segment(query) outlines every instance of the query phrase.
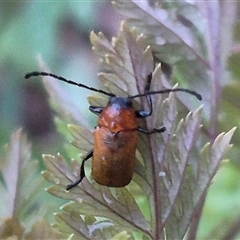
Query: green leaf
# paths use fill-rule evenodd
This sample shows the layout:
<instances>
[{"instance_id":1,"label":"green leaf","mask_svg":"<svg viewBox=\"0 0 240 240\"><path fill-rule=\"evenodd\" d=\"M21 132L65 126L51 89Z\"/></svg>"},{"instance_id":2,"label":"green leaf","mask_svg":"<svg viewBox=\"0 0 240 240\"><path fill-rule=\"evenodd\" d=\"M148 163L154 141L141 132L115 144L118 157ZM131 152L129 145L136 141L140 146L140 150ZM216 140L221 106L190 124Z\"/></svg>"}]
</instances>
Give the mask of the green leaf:
<instances>
[{"instance_id":1,"label":"green leaf","mask_svg":"<svg viewBox=\"0 0 240 240\"><path fill-rule=\"evenodd\" d=\"M234 79L239 79L240 75L239 64L240 57L240 53L238 52L235 53L229 56L228 61L228 68L232 75Z\"/></svg>"},{"instance_id":2,"label":"green leaf","mask_svg":"<svg viewBox=\"0 0 240 240\"><path fill-rule=\"evenodd\" d=\"M73 138L72 142L72 145L79 149L81 153L85 154L91 150L94 143L93 140L93 132L83 127L78 126L69 124L68 127L69 130Z\"/></svg>"},{"instance_id":3,"label":"green leaf","mask_svg":"<svg viewBox=\"0 0 240 240\"><path fill-rule=\"evenodd\" d=\"M220 135L212 144L207 143L202 135L201 126L202 107L191 112L179 122L177 108L178 98L181 102L189 101L197 103L193 96L182 93L161 94L152 95L153 115L138 122L140 125L148 129L159 128L163 123L167 130L163 133L150 135L139 134L139 138L136 155L136 166L132 182L126 188L112 189L98 185L88 176L76 187L67 192L65 186L79 178L80 165L74 159L68 167L68 163L59 153L56 157L49 155L44 155L44 162L47 170L42 175L54 185L47 189L52 195L71 201L62 207L63 212L56 215L58 227L77 238L93 239L98 236L102 238L108 238L115 235L124 228L130 234L133 230L145 238L158 239L166 237L170 239L182 238L190 225L198 204L206 193L208 187L229 145L233 130L224 135ZM167 80L161 78L161 64L154 67L152 54L143 34L139 35L123 22L118 38L114 38L110 43L102 33L97 34L91 33L91 39L94 50L100 58L104 72L99 74L99 78L108 90L115 94L126 96L143 93L146 83L146 77L149 72L153 72L151 89L158 90L171 86ZM84 154L93 147L92 132L82 126L69 125L69 129L73 138L72 144L79 149L80 154ZM149 219L145 218L141 207L133 193L139 186L150 212ZM143 97L132 101L137 109L148 109L147 99ZM90 97L91 104L105 106L102 98ZM208 147L207 155L201 153ZM81 224L82 228L76 227Z\"/></svg>"},{"instance_id":4,"label":"green leaf","mask_svg":"<svg viewBox=\"0 0 240 240\"><path fill-rule=\"evenodd\" d=\"M224 48L219 47L222 43L215 35L216 31L222 32L220 30L216 30L219 25L220 8L213 4L206 2L199 4L196 2L189 2L185 0L172 2L155 0L148 2L131 0L127 1L121 0L112 1L113 5L119 12L125 16L127 25L133 27L140 34L144 35L146 44L150 45L153 52L155 61L166 63L172 68L172 74L167 78L172 78L173 81L192 89L196 89L203 97L204 108L203 109L206 123L211 122L209 134L217 135L217 127L215 123L217 114L219 100L221 99L220 92L220 82L223 78L224 72L218 68L219 64L226 65L217 56L221 55ZM181 100L187 108L192 111L198 106L191 101ZM215 95L208 93L210 91L220 93ZM214 12L213 18L209 17L213 12ZM215 111L214 113L210 114L211 111Z\"/></svg>"},{"instance_id":5,"label":"green leaf","mask_svg":"<svg viewBox=\"0 0 240 240\"><path fill-rule=\"evenodd\" d=\"M110 239L113 240L126 240L130 239L131 236L125 231L123 231L117 234L112 238Z\"/></svg>"},{"instance_id":6,"label":"green leaf","mask_svg":"<svg viewBox=\"0 0 240 240\"><path fill-rule=\"evenodd\" d=\"M55 158L45 154L44 158L44 162L47 169L42 175L50 182L60 185L48 188L48 192L58 197L75 201L68 204L63 207L64 211L76 214L92 215L100 217L104 217L121 224L128 230L136 228L137 230L146 228L147 224L134 199L128 190L124 188L116 189L113 193L107 188L96 184L95 186L91 184L85 179L78 188L73 188L70 193L65 190L65 187L71 180L74 181L74 177L67 168L66 161L59 155ZM75 171L80 169L80 165L75 165L76 162L73 162ZM78 177L79 171L77 175ZM120 222L124 221L124 223Z\"/></svg>"},{"instance_id":7,"label":"green leaf","mask_svg":"<svg viewBox=\"0 0 240 240\"><path fill-rule=\"evenodd\" d=\"M183 57L189 59L200 58L203 62L205 61L201 55L200 51L197 49L197 45L203 48L201 36L204 32L204 24L198 19L202 17L197 7L192 4L182 1L176 3L177 6L164 9L164 5L160 8L156 7L152 7L147 4L146 3L132 0L128 1L121 0L117 0L112 2L119 12L127 17L127 22L132 26L138 29L138 32L142 33L148 37L148 41L153 48L156 55L160 57L161 60L172 63L181 60ZM189 24L183 24L185 19ZM174 54L169 54L169 51L176 53ZM196 40L199 44L194 44Z\"/></svg>"},{"instance_id":8,"label":"green leaf","mask_svg":"<svg viewBox=\"0 0 240 240\"><path fill-rule=\"evenodd\" d=\"M28 221L31 221L30 212L38 212L40 206L37 200L39 188L43 187L43 182L41 178L36 178L37 174L37 169L38 165L37 161L30 161L31 149L30 145L31 144L27 143L26 135L23 134L21 130L19 130L12 134L10 144L6 146L5 151L6 156L2 159L1 168L1 172L4 180L5 186L1 188L1 202L2 200L1 208L2 216L10 217L14 216ZM29 183L35 183L30 185Z\"/></svg>"},{"instance_id":9,"label":"green leaf","mask_svg":"<svg viewBox=\"0 0 240 240\"><path fill-rule=\"evenodd\" d=\"M52 107L64 121L68 121L76 123L80 123L86 126L88 126L88 124L85 117L79 113L79 111L75 104L71 102L71 100L67 94L67 93L63 91L59 84L59 81L57 81L48 76L44 76L42 77L44 85L50 97L50 103ZM41 58L38 58L39 62L40 68L41 71L50 72L47 66L46 66ZM61 103L61 106L58 104Z\"/></svg>"},{"instance_id":10,"label":"green leaf","mask_svg":"<svg viewBox=\"0 0 240 240\"><path fill-rule=\"evenodd\" d=\"M26 135L19 129L11 135L10 144L5 146L5 156L1 158L1 173L3 177L4 185L0 187L1 199L1 203L0 208L1 212L0 235L0 239L14 239L15 236L18 239L41 239L40 235L43 239L60 237L60 234L53 234L54 230L45 222L41 221L33 225L33 222L35 222L41 218L46 217L49 209L52 209L48 203L42 200L41 193L44 187L43 179L38 176L38 162L30 159L31 155L31 147L27 140ZM26 233L30 228L30 232Z\"/></svg>"},{"instance_id":11,"label":"green leaf","mask_svg":"<svg viewBox=\"0 0 240 240\"><path fill-rule=\"evenodd\" d=\"M195 157L195 162L190 163L188 164L192 165L187 167L185 174L182 178L182 182L180 186L180 194L177 195L177 199L175 201L173 211L170 216L167 222L166 229L169 234L168 237L169 239L183 237L187 228L189 225L193 216L195 210L198 204L205 195L210 184L226 152L230 148L229 142L236 128L234 128L225 134L223 133L219 135L216 139L213 144L207 143L197 155L201 157Z\"/></svg>"}]
</instances>

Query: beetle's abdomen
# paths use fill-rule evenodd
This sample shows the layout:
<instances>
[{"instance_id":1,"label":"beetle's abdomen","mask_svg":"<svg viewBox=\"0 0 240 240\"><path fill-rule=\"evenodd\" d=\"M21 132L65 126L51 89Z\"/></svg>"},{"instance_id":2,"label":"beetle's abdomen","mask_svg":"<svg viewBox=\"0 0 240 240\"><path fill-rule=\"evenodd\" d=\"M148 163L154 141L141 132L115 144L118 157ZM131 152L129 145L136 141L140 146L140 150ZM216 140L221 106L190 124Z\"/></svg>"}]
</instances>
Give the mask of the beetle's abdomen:
<instances>
[{"instance_id":1,"label":"beetle's abdomen","mask_svg":"<svg viewBox=\"0 0 240 240\"><path fill-rule=\"evenodd\" d=\"M123 187L131 181L134 169L135 161L135 155L137 143L137 131L122 131L117 134L110 132L107 128L97 126L94 137L95 142L94 149L92 164L92 175L96 182L100 183L99 184L111 187Z\"/></svg>"}]
</instances>

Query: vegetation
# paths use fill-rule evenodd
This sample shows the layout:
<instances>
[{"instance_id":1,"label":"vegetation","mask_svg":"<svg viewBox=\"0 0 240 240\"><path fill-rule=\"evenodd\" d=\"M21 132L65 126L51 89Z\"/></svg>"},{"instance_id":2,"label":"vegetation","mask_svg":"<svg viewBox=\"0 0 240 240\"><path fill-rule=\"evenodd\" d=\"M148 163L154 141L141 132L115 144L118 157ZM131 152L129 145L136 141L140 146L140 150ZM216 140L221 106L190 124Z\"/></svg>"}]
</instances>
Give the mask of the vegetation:
<instances>
[{"instance_id":1,"label":"vegetation","mask_svg":"<svg viewBox=\"0 0 240 240\"><path fill-rule=\"evenodd\" d=\"M122 21L118 35L110 40L101 32L97 33L91 32L90 39L95 57L99 59L100 69L98 76L102 84L100 87L120 96L125 96L143 93L147 74L153 71L153 80L151 88L155 90L175 87L175 82L180 86L195 90L202 95L204 101L200 102L192 96L184 93L173 93L153 96L154 111L152 116L138 123L150 129L164 125L167 129L165 133L146 136L140 133L136 157L136 166L132 182L125 188L110 188L98 185L91 177L90 171L91 161L87 165L87 176L79 186L67 192L65 186L77 178L79 174L81 160L74 160L85 155L93 146L93 130L88 121L69 100L68 94L59 88L59 81L44 76L44 85L49 95L50 103L56 114L55 124L65 140L70 139L72 144L58 149L61 154L43 154L44 166L41 177L39 171L41 163L31 160L31 149L22 130L18 130L13 133L9 144L4 149L1 159L1 220L0 235L2 239L180 239L214 238L219 239L233 239L239 236L238 227L240 216L227 200L230 194L234 206L239 206L239 184L235 179L239 178L239 160L238 133L233 134L238 124L238 61L238 53L231 54L221 44L236 40L228 33L230 40L223 37L229 30L220 21L220 12L224 10L224 3L217 2L213 3L207 2L191 4L186 1L169 2L161 1L132 1L117 0L112 2L115 9L125 16L126 20ZM89 104L94 105L105 106L107 99L101 94L88 97ZM147 109L145 98L134 99L134 105L139 109ZM49 71L44 61L39 58L40 70ZM231 81L225 66L228 58L228 68L234 79ZM227 155L230 161L224 160L227 152L231 146L230 142L235 143ZM88 91L78 88L79 93ZM240 35L236 29L236 38ZM48 193L44 192L46 185Z\"/></svg>"}]
</instances>

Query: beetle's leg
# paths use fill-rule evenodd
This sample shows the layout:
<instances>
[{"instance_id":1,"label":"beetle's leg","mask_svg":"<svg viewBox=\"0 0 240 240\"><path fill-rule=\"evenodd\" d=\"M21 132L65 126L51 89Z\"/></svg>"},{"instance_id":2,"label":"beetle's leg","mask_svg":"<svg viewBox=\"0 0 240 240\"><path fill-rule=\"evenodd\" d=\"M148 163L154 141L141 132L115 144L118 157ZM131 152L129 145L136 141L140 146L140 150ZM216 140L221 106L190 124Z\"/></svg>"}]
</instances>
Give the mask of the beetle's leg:
<instances>
[{"instance_id":1,"label":"beetle's leg","mask_svg":"<svg viewBox=\"0 0 240 240\"><path fill-rule=\"evenodd\" d=\"M92 113L99 114L102 112L103 108L104 107L93 106L89 106L89 109Z\"/></svg>"},{"instance_id":2,"label":"beetle's leg","mask_svg":"<svg viewBox=\"0 0 240 240\"><path fill-rule=\"evenodd\" d=\"M150 131L147 130L140 127L137 128L138 131L147 135L150 135L151 134L164 132L166 129L164 126L158 129L155 128Z\"/></svg>"},{"instance_id":3,"label":"beetle's leg","mask_svg":"<svg viewBox=\"0 0 240 240\"><path fill-rule=\"evenodd\" d=\"M151 95L146 95L146 99L147 98L150 110L148 111L143 110L139 110L135 111L136 117L139 118L144 118L150 116L151 116L153 109ZM147 94L149 92L152 78L152 73L149 73L147 77L147 81L144 92L145 93Z\"/></svg>"},{"instance_id":4,"label":"beetle's leg","mask_svg":"<svg viewBox=\"0 0 240 240\"><path fill-rule=\"evenodd\" d=\"M66 190L69 190L76 186L82 181L85 176L84 164L85 162L86 161L93 156L93 149L89 151L83 160L80 168L80 176L78 180L72 184L70 184L66 186Z\"/></svg>"},{"instance_id":5,"label":"beetle's leg","mask_svg":"<svg viewBox=\"0 0 240 240\"><path fill-rule=\"evenodd\" d=\"M148 111L143 110L135 111L136 117L141 118L145 118L152 115L153 109L151 95L146 95L146 99L147 98L150 110ZM155 128L150 131L147 130L140 127L137 128L138 131L145 134L149 135L151 134L164 132L167 129L164 126L158 129ZM144 93L147 94L149 92L152 79L152 73L149 73L147 77L147 82L146 84Z\"/></svg>"}]
</instances>

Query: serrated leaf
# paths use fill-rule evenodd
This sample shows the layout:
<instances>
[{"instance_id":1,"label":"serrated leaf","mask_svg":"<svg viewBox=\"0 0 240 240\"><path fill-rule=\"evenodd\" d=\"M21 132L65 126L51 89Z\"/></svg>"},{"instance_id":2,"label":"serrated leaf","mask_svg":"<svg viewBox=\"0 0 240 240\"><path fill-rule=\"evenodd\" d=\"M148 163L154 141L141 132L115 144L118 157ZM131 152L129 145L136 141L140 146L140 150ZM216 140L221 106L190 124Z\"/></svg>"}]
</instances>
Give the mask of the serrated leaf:
<instances>
[{"instance_id":1,"label":"serrated leaf","mask_svg":"<svg viewBox=\"0 0 240 240\"><path fill-rule=\"evenodd\" d=\"M1 212L0 235L0 239L25 239L27 235L26 232L33 226L33 222L35 222L41 218L46 217L49 209L49 204L47 202L43 202L41 193L44 187L43 179L38 177L38 162L30 159L31 155L31 147L27 140L26 136L21 129L20 129L12 134L10 142L5 148L5 157L1 157L1 172L5 185L1 187ZM54 237L48 233L52 231L49 226L49 231L45 231L44 239ZM37 232L36 228L29 233L32 237Z\"/></svg>"},{"instance_id":2,"label":"serrated leaf","mask_svg":"<svg viewBox=\"0 0 240 240\"><path fill-rule=\"evenodd\" d=\"M23 220L23 219L27 222L31 220L30 213L37 212L40 207L38 197L39 190L43 186L43 182L41 178L37 178L37 169L38 165L37 161L30 161L31 147L29 143L27 142L26 135L21 132L23 131L19 129L14 133L12 135L10 144L6 146L5 153L6 157L2 158L3 162L1 162L1 170L2 174L5 184L5 186L1 188L1 217L16 217ZM28 183L32 183L30 187ZM45 210L41 213L44 214Z\"/></svg>"},{"instance_id":3,"label":"serrated leaf","mask_svg":"<svg viewBox=\"0 0 240 240\"><path fill-rule=\"evenodd\" d=\"M60 226L58 226L61 231L62 232L66 234L72 234L74 237L75 240L77 238L82 239L89 239L89 234L87 226L85 222L81 217L79 214L76 214L72 213L71 216L68 214L64 213L58 214L56 214L55 217L59 225Z\"/></svg>"},{"instance_id":4,"label":"serrated leaf","mask_svg":"<svg viewBox=\"0 0 240 240\"><path fill-rule=\"evenodd\" d=\"M114 83L112 79L115 77L115 82L123 82L125 85L123 90L126 90L127 85L128 94L131 95L135 94L140 91L143 92L144 90L144 82L148 73L153 71L153 58L149 53L150 49L146 50L147 45L144 42L141 36L137 38L136 32L132 30L127 29L126 25L123 24L121 27L122 29L118 38L114 39L113 46L114 52L112 51L107 53L103 56L103 60L108 67L112 71L110 79L108 73L101 73L100 78L104 80L105 86L109 82L110 84ZM103 33L99 33L99 35L91 34L90 39L94 47L95 52L99 54L103 53L102 48L105 49L105 45L101 45ZM138 79L138 82L135 82L135 79Z\"/></svg>"},{"instance_id":5,"label":"serrated leaf","mask_svg":"<svg viewBox=\"0 0 240 240\"><path fill-rule=\"evenodd\" d=\"M68 127L69 130L73 138L72 142L72 145L78 148L82 154L85 154L91 150L93 145L93 133L87 129L83 127L78 126L69 124Z\"/></svg>"},{"instance_id":6,"label":"serrated leaf","mask_svg":"<svg viewBox=\"0 0 240 240\"><path fill-rule=\"evenodd\" d=\"M44 161L48 170L43 173L43 175L47 180L56 184L57 181L58 186L55 186L48 188L48 192L58 197L66 199L75 201L64 206L63 209L67 212L89 215L92 215L109 218L119 224L122 220L126 222L121 224L127 229L132 229L136 228L136 230L142 229L146 228L147 224L132 196L127 190L123 188L116 190L115 196L106 188L96 184L95 187L88 182L87 179L84 179L79 188L72 189L70 193L65 190L65 186L70 183L70 179L74 181L69 172L70 172L66 165L66 160L63 164L64 159L59 154L57 158L49 156L45 156ZM69 173L69 182L66 182L68 178ZM77 168L80 169L80 165L78 165Z\"/></svg>"},{"instance_id":7,"label":"serrated leaf","mask_svg":"<svg viewBox=\"0 0 240 240\"><path fill-rule=\"evenodd\" d=\"M132 26L138 29L139 32L144 34L149 37L148 42L155 46L156 56L159 52L161 59L165 60L164 57L168 58L171 57L174 62L179 61L183 57L191 59L198 57L198 58L202 58L200 51L197 51L195 41L199 41L200 47L202 43L202 39L194 38L200 36L200 34L193 34L192 32L194 28L190 28L193 24L203 33L204 25L200 26L201 22L195 18L197 16L202 17L196 6L192 4L182 1L178 2L176 8L170 8L166 9L162 8L152 7L145 3L133 0L127 1L121 0L117 0L112 3L123 15L127 16L127 22ZM190 27L186 26L181 21L183 17L191 19L193 21ZM174 54L164 54L170 51L176 52ZM184 10L189 13L186 15L184 14ZM183 16L177 20L177 16Z\"/></svg>"},{"instance_id":8,"label":"serrated leaf","mask_svg":"<svg viewBox=\"0 0 240 240\"><path fill-rule=\"evenodd\" d=\"M178 199L175 203L175 209L167 223L166 228L169 234L168 237L169 239L178 237L182 238L184 235L187 228L190 224L193 217L194 211L197 207L198 204L204 196L223 158L225 153L230 147L229 143L232 136L236 128L234 128L227 133L223 133L218 136L212 145L208 143L203 148L199 153L200 157L197 163L197 170L188 171L183 180L182 187L181 185L183 195L178 195Z\"/></svg>"},{"instance_id":9,"label":"serrated leaf","mask_svg":"<svg viewBox=\"0 0 240 240\"><path fill-rule=\"evenodd\" d=\"M69 183L70 179L74 177L72 172L69 169L68 171L67 163L63 156L62 157L59 153L56 157L51 155L43 155L43 159L45 166L48 170L43 172L42 173L46 180L55 184L61 184L65 186Z\"/></svg>"},{"instance_id":10,"label":"serrated leaf","mask_svg":"<svg viewBox=\"0 0 240 240\"><path fill-rule=\"evenodd\" d=\"M52 106L53 109L66 121L70 121L73 123L80 123L84 125L84 126L88 126L88 122L87 124L86 119L83 115L82 116L75 104L72 103L70 98L69 97L63 90L60 86L58 81L55 80L48 76L43 76L43 83L50 97L50 102ZM50 72L49 70L41 58L39 56L38 60L39 60L40 69L41 71ZM61 103L61 106L58 104Z\"/></svg>"},{"instance_id":11,"label":"serrated leaf","mask_svg":"<svg viewBox=\"0 0 240 240\"><path fill-rule=\"evenodd\" d=\"M190 152L196 140L195 138L198 134L200 123L201 116L201 112L199 108L195 113L190 113L186 118L180 122L177 129L176 134L172 140L168 149L166 152L165 162L163 162L164 169L168 169L165 177L161 177L163 182L165 191L163 196L168 196L167 198L163 198L162 206L163 208L162 216L164 223L169 215L172 209L181 187L182 183L179 179L183 180L189 159ZM165 202L163 201L169 198L169 202Z\"/></svg>"},{"instance_id":12,"label":"serrated leaf","mask_svg":"<svg viewBox=\"0 0 240 240\"><path fill-rule=\"evenodd\" d=\"M62 157L45 156L45 162L47 171L42 174L47 180L55 184L47 191L57 197L73 201L61 207L64 213L57 216L60 223L58 228L64 228L68 233L72 232L76 237L90 239L99 236L103 238L111 236L111 232L124 227L127 232L135 231L150 239L171 238L177 239L183 237L191 223L195 208L203 196L229 144L231 134L217 138L216 142L209 148L211 153L206 155L203 162L210 163L210 156L217 159L215 167L205 169L208 175L205 179L205 184L200 185L198 172L201 166L198 159L202 147L206 144L203 137L198 137L201 133L201 107L190 113L179 122L177 110L177 98L184 98L194 106L192 96L180 93L160 95L152 95L154 112L151 116L138 122L140 126L150 130L165 125L166 131L161 134L146 135L140 134L137 148L135 173L132 182L128 187L114 190L99 185L85 178L78 187L71 189L68 193L65 189L66 184L73 182L79 177L80 166L76 161L72 161L70 167L66 164L66 160ZM137 32L123 23L118 38L114 38L110 43L102 33L97 34L91 33L91 39L94 50L100 57L104 72L99 75L106 88L115 94L126 96L143 93L146 85L146 77L149 72L153 72L153 76L151 89L159 90L172 85L166 80L161 78L161 64L154 67L152 54L143 34L138 35ZM80 153L84 152L88 149L88 143L92 144L92 136L89 131L81 127L72 126L70 128L74 145L79 149ZM134 198L131 190L134 189L134 182L141 188L151 212L150 221L146 220ZM145 97L134 100L134 106L138 109L150 109ZM91 97L89 101L94 105L104 106L104 99ZM97 229L98 225L97 218L108 219L102 223L104 231ZM215 147L222 145L222 152L218 155ZM83 223L83 228L76 228ZM109 222L114 224L108 226ZM90 224L92 228L88 229Z\"/></svg>"},{"instance_id":13,"label":"serrated leaf","mask_svg":"<svg viewBox=\"0 0 240 240\"><path fill-rule=\"evenodd\" d=\"M214 104L214 101L208 93L212 86L210 82L220 78L217 68L211 70L210 66L213 59L207 59L207 53L210 57L212 51L220 52L217 48L212 49L213 46L208 39L204 29L206 29L213 24L218 24L214 21L217 19L207 18L209 14L204 15L201 10L196 1L190 3L186 0L173 2L153 0L151 3L142 1L131 0L127 1L121 0L112 1L114 7L122 14L126 17L126 24L136 29L139 35L145 35L146 43L151 46L156 61L166 63L171 66L173 73L171 77L173 81L197 90L202 94L205 105L204 112L208 117L211 111L210 106ZM180 98L188 109L193 110L197 107L193 102ZM203 1L204 8L208 9L208 3ZM213 28L209 28L209 34L214 34ZM214 12L214 10L208 10ZM213 36L211 39L215 39Z\"/></svg>"}]
</instances>

